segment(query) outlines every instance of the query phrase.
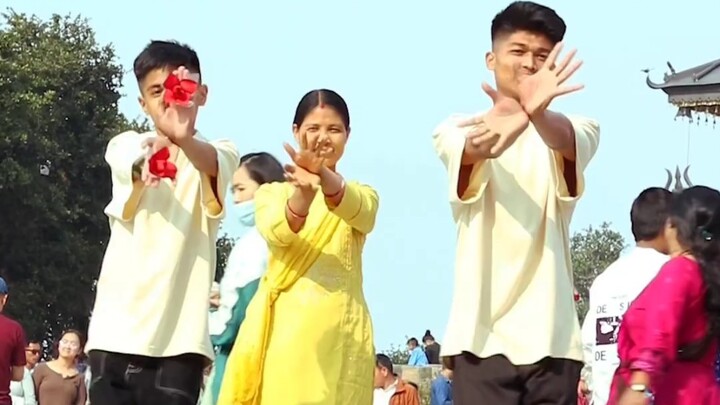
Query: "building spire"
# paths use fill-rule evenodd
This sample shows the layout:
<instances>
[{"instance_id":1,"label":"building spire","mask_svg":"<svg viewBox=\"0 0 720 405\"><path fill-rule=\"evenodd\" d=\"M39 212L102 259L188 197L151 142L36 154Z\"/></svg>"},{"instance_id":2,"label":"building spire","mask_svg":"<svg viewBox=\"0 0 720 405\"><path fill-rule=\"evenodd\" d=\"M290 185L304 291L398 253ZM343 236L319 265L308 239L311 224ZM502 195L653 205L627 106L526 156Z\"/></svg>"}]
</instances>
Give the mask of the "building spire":
<instances>
[{"instance_id":1,"label":"building spire","mask_svg":"<svg viewBox=\"0 0 720 405\"><path fill-rule=\"evenodd\" d=\"M676 166L674 177L670 170L666 169L667 176L667 180L665 188L673 192L677 192L681 191L686 188L693 187L693 185L689 177L689 167L691 166L686 166L682 173L679 169L679 166ZM674 187L672 187L673 183L674 179Z\"/></svg>"}]
</instances>

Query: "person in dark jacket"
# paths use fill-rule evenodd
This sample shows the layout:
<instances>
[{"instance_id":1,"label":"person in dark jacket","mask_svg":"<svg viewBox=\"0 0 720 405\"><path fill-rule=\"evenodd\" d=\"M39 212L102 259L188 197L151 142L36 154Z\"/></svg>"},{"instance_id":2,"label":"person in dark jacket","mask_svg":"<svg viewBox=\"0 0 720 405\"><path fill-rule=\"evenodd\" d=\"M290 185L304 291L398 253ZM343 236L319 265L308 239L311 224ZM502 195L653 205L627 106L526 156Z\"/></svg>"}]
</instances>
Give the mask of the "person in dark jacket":
<instances>
[{"instance_id":1,"label":"person in dark jacket","mask_svg":"<svg viewBox=\"0 0 720 405\"><path fill-rule=\"evenodd\" d=\"M431 333L430 330L426 330L425 334L423 337L423 342L425 345L425 353L428 360L428 364L440 364L440 350L441 346L435 340L435 339Z\"/></svg>"}]
</instances>

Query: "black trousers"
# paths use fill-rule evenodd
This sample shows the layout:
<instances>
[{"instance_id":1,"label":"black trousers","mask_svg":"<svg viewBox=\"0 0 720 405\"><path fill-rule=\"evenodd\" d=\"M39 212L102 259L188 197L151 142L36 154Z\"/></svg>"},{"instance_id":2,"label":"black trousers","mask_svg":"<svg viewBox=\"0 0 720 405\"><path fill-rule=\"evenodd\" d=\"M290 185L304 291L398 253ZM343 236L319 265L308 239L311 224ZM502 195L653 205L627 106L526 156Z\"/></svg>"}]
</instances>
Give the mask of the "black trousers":
<instances>
[{"instance_id":1,"label":"black trousers","mask_svg":"<svg viewBox=\"0 0 720 405\"><path fill-rule=\"evenodd\" d=\"M535 364L515 366L505 357L500 355L482 359L464 351L464 353L451 359L454 364L453 395L455 405L577 405L577 388L583 363L566 359L546 358Z\"/></svg>"},{"instance_id":2,"label":"black trousers","mask_svg":"<svg viewBox=\"0 0 720 405\"><path fill-rule=\"evenodd\" d=\"M203 379L203 371L206 361L203 356L196 354L186 354L174 357L154 358L93 350L89 354L89 363L91 375L89 398L91 405L197 405Z\"/></svg>"}]
</instances>

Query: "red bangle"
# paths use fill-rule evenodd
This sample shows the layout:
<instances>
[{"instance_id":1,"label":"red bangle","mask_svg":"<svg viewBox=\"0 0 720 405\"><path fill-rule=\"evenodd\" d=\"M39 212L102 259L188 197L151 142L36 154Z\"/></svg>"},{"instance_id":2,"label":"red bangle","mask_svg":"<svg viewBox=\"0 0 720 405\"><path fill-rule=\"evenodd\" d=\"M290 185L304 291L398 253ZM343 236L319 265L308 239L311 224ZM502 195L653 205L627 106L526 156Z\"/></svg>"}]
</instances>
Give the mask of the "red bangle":
<instances>
[{"instance_id":1,"label":"red bangle","mask_svg":"<svg viewBox=\"0 0 720 405\"><path fill-rule=\"evenodd\" d=\"M302 215L299 214L294 211L291 207L288 200L287 204L286 205L288 210L291 215L299 219L303 219L307 218L308 214Z\"/></svg>"},{"instance_id":2,"label":"red bangle","mask_svg":"<svg viewBox=\"0 0 720 405\"><path fill-rule=\"evenodd\" d=\"M338 196L339 195L344 191L346 185L344 179L342 179L340 189L336 192L330 195L323 193L324 197L330 199L331 199Z\"/></svg>"}]
</instances>

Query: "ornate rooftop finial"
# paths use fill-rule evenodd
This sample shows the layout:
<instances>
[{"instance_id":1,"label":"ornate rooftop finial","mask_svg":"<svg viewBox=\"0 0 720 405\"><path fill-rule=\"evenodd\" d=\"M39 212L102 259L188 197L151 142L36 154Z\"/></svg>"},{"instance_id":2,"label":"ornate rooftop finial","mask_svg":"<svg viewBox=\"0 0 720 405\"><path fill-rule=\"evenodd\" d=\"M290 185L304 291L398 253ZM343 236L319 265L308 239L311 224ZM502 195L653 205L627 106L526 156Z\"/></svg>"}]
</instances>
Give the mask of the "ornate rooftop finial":
<instances>
[{"instance_id":1,"label":"ornate rooftop finial","mask_svg":"<svg viewBox=\"0 0 720 405\"><path fill-rule=\"evenodd\" d=\"M681 191L686 188L693 187L693 185L689 177L689 166L686 166L681 175L681 173L677 165L674 176L668 169L665 169L668 177L666 183L665 188L673 192L677 192ZM676 184L671 188L673 181L673 176ZM683 180L685 184L683 186Z\"/></svg>"}]
</instances>

